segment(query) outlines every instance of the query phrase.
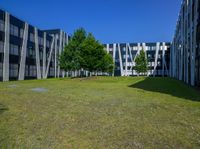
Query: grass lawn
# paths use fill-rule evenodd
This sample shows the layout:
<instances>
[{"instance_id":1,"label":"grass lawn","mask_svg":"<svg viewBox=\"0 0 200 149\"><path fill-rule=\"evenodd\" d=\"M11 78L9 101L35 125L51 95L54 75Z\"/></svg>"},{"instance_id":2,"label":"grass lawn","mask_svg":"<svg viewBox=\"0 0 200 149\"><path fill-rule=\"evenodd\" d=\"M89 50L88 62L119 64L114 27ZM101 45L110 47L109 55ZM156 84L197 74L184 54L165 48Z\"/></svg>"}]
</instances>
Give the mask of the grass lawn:
<instances>
[{"instance_id":1,"label":"grass lawn","mask_svg":"<svg viewBox=\"0 0 200 149\"><path fill-rule=\"evenodd\" d=\"M159 148L200 148L200 92L187 86L181 82L168 78L135 78L131 77L127 78L119 77L100 77L88 79L58 79L23 81L0 83L0 148L45 149L53 149L57 148L62 149L106 149ZM43 88L43 90L38 92L35 88Z\"/></svg>"}]
</instances>

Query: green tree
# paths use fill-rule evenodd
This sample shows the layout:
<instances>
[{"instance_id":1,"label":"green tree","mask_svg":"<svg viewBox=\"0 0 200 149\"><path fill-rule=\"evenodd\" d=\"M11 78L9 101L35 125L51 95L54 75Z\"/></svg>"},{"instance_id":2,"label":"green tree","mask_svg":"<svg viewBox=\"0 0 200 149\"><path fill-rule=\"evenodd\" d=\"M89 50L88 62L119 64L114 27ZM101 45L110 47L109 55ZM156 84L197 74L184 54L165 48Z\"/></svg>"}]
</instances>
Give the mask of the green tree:
<instances>
[{"instance_id":1,"label":"green tree","mask_svg":"<svg viewBox=\"0 0 200 149\"><path fill-rule=\"evenodd\" d=\"M136 56L135 63L135 67L132 68L135 69L139 76L140 73L146 74L144 73L147 73L148 69L148 65L146 55L144 50L142 49L138 55Z\"/></svg>"},{"instance_id":2,"label":"green tree","mask_svg":"<svg viewBox=\"0 0 200 149\"><path fill-rule=\"evenodd\" d=\"M106 53L105 51L105 54L103 58L100 62L100 66L99 67L102 72L114 73L113 72L114 68L113 59L111 55Z\"/></svg>"},{"instance_id":3,"label":"green tree","mask_svg":"<svg viewBox=\"0 0 200 149\"><path fill-rule=\"evenodd\" d=\"M91 33L87 34L85 30L83 28L79 28L81 29L76 30L72 36L70 41L68 45L66 45L66 46L60 57L60 63L61 69L63 69L66 71L73 71L80 70L89 71L91 77L91 72L95 72L97 75L97 72L111 72L113 69L113 62L112 57L108 54L106 52L103 45L97 40L95 38Z\"/></svg>"},{"instance_id":4,"label":"green tree","mask_svg":"<svg viewBox=\"0 0 200 149\"><path fill-rule=\"evenodd\" d=\"M99 43L91 33L90 32L82 45L82 50L81 55L82 61L82 65L84 69L89 71L92 72L110 72L110 69L114 67L112 67L113 64L112 57L105 52L103 45Z\"/></svg>"},{"instance_id":5,"label":"green tree","mask_svg":"<svg viewBox=\"0 0 200 149\"><path fill-rule=\"evenodd\" d=\"M86 31L82 28L78 29L77 29L71 37L71 40L70 40L68 45L65 46L65 48L60 57L60 67L66 71L73 71L80 70L81 68L81 59L80 55L81 51L81 46L84 41L86 38Z\"/></svg>"}]
</instances>

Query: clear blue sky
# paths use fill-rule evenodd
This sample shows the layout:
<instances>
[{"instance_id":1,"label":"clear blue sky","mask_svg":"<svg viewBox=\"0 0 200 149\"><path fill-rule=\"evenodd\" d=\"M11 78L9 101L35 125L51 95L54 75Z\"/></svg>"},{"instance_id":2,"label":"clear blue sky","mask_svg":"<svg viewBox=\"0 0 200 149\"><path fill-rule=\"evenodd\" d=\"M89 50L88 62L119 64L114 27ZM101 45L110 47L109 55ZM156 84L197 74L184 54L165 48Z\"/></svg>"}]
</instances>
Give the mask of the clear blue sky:
<instances>
[{"instance_id":1,"label":"clear blue sky","mask_svg":"<svg viewBox=\"0 0 200 149\"><path fill-rule=\"evenodd\" d=\"M0 7L9 12L35 26L41 29L45 29L60 28L68 33L72 33L76 28L80 27L84 27L88 31L93 33L97 39L103 43L124 42L144 42L167 41L171 41L175 30L175 27L181 3L182 0L0 0Z\"/></svg>"}]
</instances>

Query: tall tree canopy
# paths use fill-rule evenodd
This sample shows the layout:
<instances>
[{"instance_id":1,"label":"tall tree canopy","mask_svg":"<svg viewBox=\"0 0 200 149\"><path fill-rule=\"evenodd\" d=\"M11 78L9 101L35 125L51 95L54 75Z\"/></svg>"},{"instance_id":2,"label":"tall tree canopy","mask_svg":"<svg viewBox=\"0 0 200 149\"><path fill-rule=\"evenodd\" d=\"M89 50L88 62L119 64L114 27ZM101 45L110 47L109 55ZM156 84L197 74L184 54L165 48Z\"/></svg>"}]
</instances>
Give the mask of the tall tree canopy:
<instances>
[{"instance_id":1,"label":"tall tree canopy","mask_svg":"<svg viewBox=\"0 0 200 149\"><path fill-rule=\"evenodd\" d=\"M148 65L146 55L144 50L143 48L137 56L136 55L135 63L135 67L132 68L135 69L138 74L143 73L143 74L147 73L148 69Z\"/></svg>"},{"instance_id":2,"label":"tall tree canopy","mask_svg":"<svg viewBox=\"0 0 200 149\"><path fill-rule=\"evenodd\" d=\"M86 38L86 31L82 28L76 30L71 38L71 39L68 45L66 45L64 50L60 57L60 63L61 69L64 69L66 71L73 71L81 69L80 57L81 47L82 44Z\"/></svg>"},{"instance_id":3,"label":"tall tree canopy","mask_svg":"<svg viewBox=\"0 0 200 149\"><path fill-rule=\"evenodd\" d=\"M91 33L87 34L85 30L83 28L79 28L81 29L76 30L72 36L70 41L68 45L66 45L65 49L61 55L60 58L60 67L66 71L85 70L89 71L90 72L112 72L113 68L113 61L112 56L105 52L103 45L99 43Z\"/></svg>"}]
</instances>

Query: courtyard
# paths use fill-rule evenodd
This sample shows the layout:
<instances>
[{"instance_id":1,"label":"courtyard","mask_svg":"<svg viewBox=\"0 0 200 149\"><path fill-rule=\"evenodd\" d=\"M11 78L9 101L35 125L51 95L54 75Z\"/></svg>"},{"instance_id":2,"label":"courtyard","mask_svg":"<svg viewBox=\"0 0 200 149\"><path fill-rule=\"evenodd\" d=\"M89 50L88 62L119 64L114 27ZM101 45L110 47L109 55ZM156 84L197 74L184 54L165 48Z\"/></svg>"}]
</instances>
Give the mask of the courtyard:
<instances>
[{"instance_id":1,"label":"courtyard","mask_svg":"<svg viewBox=\"0 0 200 149\"><path fill-rule=\"evenodd\" d=\"M195 89L190 87L179 81L169 78L123 77L93 77L91 78L34 80L22 81L13 81L4 83L0 83L0 148L37 148L48 149L61 148L84 149L89 148L94 149L98 149L106 148L110 149L133 148L200 148L200 92Z\"/></svg>"}]
</instances>

